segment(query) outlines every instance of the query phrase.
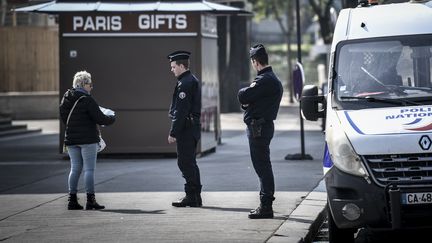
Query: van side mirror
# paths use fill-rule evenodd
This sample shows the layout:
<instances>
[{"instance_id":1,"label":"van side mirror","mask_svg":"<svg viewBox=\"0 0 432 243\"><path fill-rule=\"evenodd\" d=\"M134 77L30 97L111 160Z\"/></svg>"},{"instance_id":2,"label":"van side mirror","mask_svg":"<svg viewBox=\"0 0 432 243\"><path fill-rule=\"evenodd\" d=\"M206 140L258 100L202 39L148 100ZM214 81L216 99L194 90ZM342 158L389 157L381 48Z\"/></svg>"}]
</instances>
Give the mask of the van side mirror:
<instances>
[{"instance_id":1,"label":"van side mirror","mask_svg":"<svg viewBox=\"0 0 432 243\"><path fill-rule=\"evenodd\" d=\"M325 100L323 95L318 95L318 87L314 85L307 85L303 87L303 88L300 102L301 112L304 119L312 121L317 121L319 117L320 118L324 118L325 116ZM320 104L319 106L320 103L322 108L320 110Z\"/></svg>"}]
</instances>

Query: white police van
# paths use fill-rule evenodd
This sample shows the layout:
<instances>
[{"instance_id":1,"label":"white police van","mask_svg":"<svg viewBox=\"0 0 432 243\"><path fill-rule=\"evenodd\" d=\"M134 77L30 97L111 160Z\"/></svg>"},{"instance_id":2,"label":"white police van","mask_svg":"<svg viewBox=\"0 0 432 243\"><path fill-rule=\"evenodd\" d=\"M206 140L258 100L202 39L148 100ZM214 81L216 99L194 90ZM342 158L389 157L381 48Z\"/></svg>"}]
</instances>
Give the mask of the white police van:
<instances>
[{"instance_id":1,"label":"white police van","mask_svg":"<svg viewBox=\"0 0 432 243\"><path fill-rule=\"evenodd\" d=\"M404 3L381 5L373 5L366 3L354 9L345 9L340 12L334 32L329 69L328 95L318 96L318 88L309 84L303 88L301 103L302 113L305 119L316 120L321 117L326 117L325 141L326 147L323 163L328 200L329 232L330 242L352 242L357 229L364 227L375 229L402 229L432 227L432 1L412 1Z\"/></svg>"}]
</instances>

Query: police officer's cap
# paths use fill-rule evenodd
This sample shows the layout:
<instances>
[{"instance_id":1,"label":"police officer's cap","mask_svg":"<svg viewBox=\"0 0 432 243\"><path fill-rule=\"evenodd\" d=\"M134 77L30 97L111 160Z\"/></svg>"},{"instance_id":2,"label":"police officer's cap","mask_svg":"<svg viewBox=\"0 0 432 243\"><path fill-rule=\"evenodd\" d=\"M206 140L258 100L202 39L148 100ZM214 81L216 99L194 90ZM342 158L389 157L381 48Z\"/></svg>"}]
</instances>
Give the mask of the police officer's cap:
<instances>
[{"instance_id":1,"label":"police officer's cap","mask_svg":"<svg viewBox=\"0 0 432 243\"><path fill-rule=\"evenodd\" d=\"M250 48L250 58L251 58L257 55L267 54L266 50L263 44L257 44Z\"/></svg>"},{"instance_id":2,"label":"police officer's cap","mask_svg":"<svg viewBox=\"0 0 432 243\"><path fill-rule=\"evenodd\" d=\"M189 59L191 53L187 51L176 51L172 53L167 56L167 58L171 61L169 62L180 60L185 60Z\"/></svg>"}]
</instances>

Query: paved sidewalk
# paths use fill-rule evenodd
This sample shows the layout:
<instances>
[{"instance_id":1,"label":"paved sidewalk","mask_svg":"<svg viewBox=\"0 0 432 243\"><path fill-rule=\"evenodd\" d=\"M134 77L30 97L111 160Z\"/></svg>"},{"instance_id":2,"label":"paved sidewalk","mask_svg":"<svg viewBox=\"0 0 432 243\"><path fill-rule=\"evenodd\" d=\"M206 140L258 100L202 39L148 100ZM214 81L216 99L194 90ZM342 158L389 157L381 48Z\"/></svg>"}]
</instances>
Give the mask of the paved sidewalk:
<instances>
[{"instance_id":1,"label":"paved sidewalk","mask_svg":"<svg viewBox=\"0 0 432 243\"><path fill-rule=\"evenodd\" d=\"M258 193L258 182L250 161L248 148L240 113L222 114L223 144L217 147L216 152L198 159L204 185L203 208L175 208L170 205L171 201L182 196L181 187L182 181L175 164L175 159L99 159L96 175L97 200L108 207L104 211L66 211L67 197L65 190L67 183L68 162L61 159L52 159L53 155L44 155L56 150L58 134L54 133L58 127L58 121L24 121L35 127L46 127L45 133L38 136L0 139L0 153L5 155L0 161L0 241L9 242L210 242L306 242L311 239L309 233L325 205L325 191L320 183L322 176L321 159L323 147L323 136L318 122L305 122L306 151L314 157L314 161L284 161L284 156L288 153L296 153L300 152L298 107L282 107L275 125L276 133L271 145L271 153L276 183L276 200L274 204L275 219L251 220L247 218L248 212L259 204ZM36 160L32 159L36 155L25 152L35 148L43 151ZM81 204L85 204L84 195L81 190L79 195Z\"/></svg>"},{"instance_id":2,"label":"paved sidewalk","mask_svg":"<svg viewBox=\"0 0 432 243\"><path fill-rule=\"evenodd\" d=\"M296 207L294 211L290 213L287 220L281 225L273 235L268 242L272 243L285 242L290 242L294 243L301 242L312 242L322 223L325 219L325 210L324 210L327 200L327 196L324 181L322 180L318 186Z\"/></svg>"}]
</instances>

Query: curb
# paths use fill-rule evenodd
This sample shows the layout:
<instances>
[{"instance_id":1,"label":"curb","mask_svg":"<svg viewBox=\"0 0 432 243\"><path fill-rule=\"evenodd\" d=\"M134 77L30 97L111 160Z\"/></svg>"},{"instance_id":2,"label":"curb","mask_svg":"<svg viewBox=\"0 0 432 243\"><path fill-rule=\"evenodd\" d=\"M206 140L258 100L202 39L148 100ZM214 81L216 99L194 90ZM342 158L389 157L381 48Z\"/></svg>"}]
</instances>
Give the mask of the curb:
<instances>
[{"instance_id":1,"label":"curb","mask_svg":"<svg viewBox=\"0 0 432 243\"><path fill-rule=\"evenodd\" d=\"M286 242L293 243L305 243L312 242L320 227L326 217L325 212L325 208L327 201L327 196L323 180L321 180L317 186L307 196L295 209L267 242L272 243Z\"/></svg>"}]
</instances>

